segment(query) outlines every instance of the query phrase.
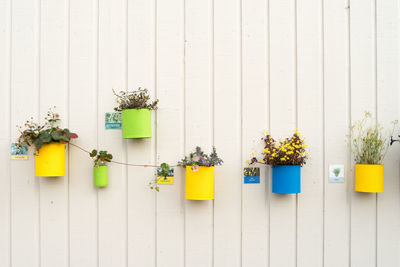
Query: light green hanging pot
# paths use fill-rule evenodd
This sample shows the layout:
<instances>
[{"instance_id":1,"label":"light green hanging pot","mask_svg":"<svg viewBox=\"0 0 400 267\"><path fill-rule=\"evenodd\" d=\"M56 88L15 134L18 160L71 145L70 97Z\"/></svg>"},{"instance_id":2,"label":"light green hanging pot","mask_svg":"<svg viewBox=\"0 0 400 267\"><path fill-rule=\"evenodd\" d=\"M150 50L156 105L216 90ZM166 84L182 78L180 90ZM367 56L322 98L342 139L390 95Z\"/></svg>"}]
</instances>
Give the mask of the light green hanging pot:
<instances>
[{"instance_id":1,"label":"light green hanging pot","mask_svg":"<svg viewBox=\"0 0 400 267\"><path fill-rule=\"evenodd\" d=\"M122 130L124 139L147 138L152 138L151 119L151 109L126 109L122 111Z\"/></svg>"},{"instance_id":2,"label":"light green hanging pot","mask_svg":"<svg viewBox=\"0 0 400 267\"><path fill-rule=\"evenodd\" d=\"M108 184L108 166L94 166L94 183L95 187L106 187Z\"/></svg>"}]
</instances>

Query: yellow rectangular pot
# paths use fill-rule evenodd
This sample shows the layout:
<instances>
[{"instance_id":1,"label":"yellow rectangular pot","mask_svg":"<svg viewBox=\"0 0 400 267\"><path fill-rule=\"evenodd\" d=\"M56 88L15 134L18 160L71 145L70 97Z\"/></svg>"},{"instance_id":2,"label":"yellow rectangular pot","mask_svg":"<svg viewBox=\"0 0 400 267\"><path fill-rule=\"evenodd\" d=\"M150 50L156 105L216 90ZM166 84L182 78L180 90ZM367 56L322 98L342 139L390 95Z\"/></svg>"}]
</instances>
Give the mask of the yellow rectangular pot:
<instances>
[{"instance_id":1,"label":"yellow rectangular pot","mask_svg":"<svg viewBox=\"0 0 400 267\"><path fill-rule=\"evenodd\" d=\"M200 166L196 172L192 170L191 166L186 166L186 193L185 195L186 199L195 200L210 200L214 199L214 167L208 167Z\"/></svg>"},{"instance_id":2,"label":"yellow rectangular pot","mask_svg":"<svg viewBox=\"0 0 400 267\"><path fill-rule=\"evenodd\" d=\"M60 176L65 176L65 143L51 143L49 144L44 144L37 153L35 157L35 176L51 177Z\"/></svg>"},{"instance_id":3,"label":"yellow rectangular pot","mask_svg":"<svg viewBox=\"0 0 400 267\"><path fill-rule=\"evenodd\" d=\"M355 169L355 191L362 192L368 192L375 193L384 192L384 165L362 164L356 164Z\"/></svg>"}]
</instances>

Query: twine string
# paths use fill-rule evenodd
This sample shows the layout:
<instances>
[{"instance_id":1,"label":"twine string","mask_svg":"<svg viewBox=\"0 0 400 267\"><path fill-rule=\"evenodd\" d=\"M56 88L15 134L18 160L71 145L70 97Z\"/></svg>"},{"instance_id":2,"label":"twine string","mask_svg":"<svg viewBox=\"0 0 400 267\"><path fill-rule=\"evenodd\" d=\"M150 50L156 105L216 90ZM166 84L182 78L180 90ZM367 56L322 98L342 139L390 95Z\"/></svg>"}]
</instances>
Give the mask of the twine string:
<instances>
[{"instance_id":1,"label":"twine string","mask_svg":"<svg viewBox=\"0 0 400 267\"><path fill-rule=\"evenodd\" d=\"M120 162L111 160L110 162L113 163L122 165L138 167L161 167L157 165L145 164L135 164ZM73 146L89 154L89 156L91 152L75 144L69 142L68 144ZM171 167L178 167L178 165L168 165Z\"/></svg>"}]
</instances>

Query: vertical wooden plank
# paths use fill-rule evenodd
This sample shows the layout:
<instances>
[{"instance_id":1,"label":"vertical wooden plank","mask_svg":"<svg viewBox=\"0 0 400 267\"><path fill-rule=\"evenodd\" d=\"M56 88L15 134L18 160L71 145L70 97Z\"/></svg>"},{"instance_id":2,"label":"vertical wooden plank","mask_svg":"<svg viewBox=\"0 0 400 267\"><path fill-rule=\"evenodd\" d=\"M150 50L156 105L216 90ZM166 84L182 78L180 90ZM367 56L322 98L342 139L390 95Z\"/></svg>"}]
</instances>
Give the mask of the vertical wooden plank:
<instances>
[{"instance_id":1,"label":"vertical wooden plank","mask_svg":"<svg viewBox=\"0 0 400 267\"><path fill-rule=\"evenodd\" d=\"M70 104L69 109L70 129L79 134L79 138L72 142L89 150L97 147L97 67L97 1L84 1L70 0L70 46L69 50L70 62L69 70L70 74ZM70 266L83 266L92 267L97 266L97 190L93 185L93 163L88 154L70 145L70 171L69 175L70 179L69 187L70 197Z\"/></svg>"},{"instance_id":2,"label":"vertical wooden plank","mask_svg":"<svg viewBox=\"0 0 400 267\"><path fill-rule=\"evenodd\" d=\"M377 118L379 123L388 128L392 127L390 122L399 119L399 82L398 78L399 68L399 29L398 18L399 14L398 1L389 0L391 1L377 1L377 93ZM400 174L399 165L400 146L396 143L390 149L385 159L385 193L378 194L377 211L377 266L400 266L400 259L398 253L400 248L398 238L400 231L399 223L400 218L399 203L400 205L399 192L399 178ZM394 134L399 135L398 130Z\"/></svg>"},{"instance_id":3,"label":"vertical wooden plank","mask_svg":"<svg viewBox=\"0 0 400 267\"><path fill-rule=\"evenodd\" d=\"M242 165L238 164L241 160L241 48L240 1L214 0L214 86L215 90L214 97L214 117L215 145L219 154L224 161L222 166L216 168L215 173L216 178L215 183L214 222L214 267L221 267L228 266L237 267L241 266L241 207Z\"/></svg>"},{"instance_id":4,"label":"vertical wooden plank","mask_svg":"<svg viewBox=\"0 0 400 267\"><path fill-rule=\"evenodd\" d=\"M324 239L324 265L328 267L345 266L349 266L350 236L350 194L353 177L351 175L350 168L352 164L350 161L350 151L348 146L345 141L346 136L349 132L349 116L350 112L349 99L349 46L348 31L349 19L348 21L349 10L346 5L346 1L324 1L324 112L325 146L324 162L325 196ZM328 183L329 169L329 164L341 164L345 165L345 183Z\"/></svg>"},{"instance_id":5,"label":"vertical wooden plank","mask_svg":"<svg viewBox=\"0 0 400 267\"><path fill-rule=\"evenodd\" d=\"M39 1L12 1L12 10L11 57L11 138L13 142L18 138L19 133L14 125L22 125L31 117L38 121L39 101L39 50L40 26L38 23L40 20ZM39 211L39 178L35 178L34 165L33 149L30 149L29 161L11 161L11 194L12 198L11 209L11 262L13 266L39 266L40 262Z\"/></svg>"},{"instance_id":6,"label":"vertical wooden plank","mask_svg":"<svg viewBox=\"0 0 400 267\"><path fill-rule=\"evenodd\" d=\"M124 89L126 85L126 61L127 57L126 50L126 0L121 0L113 1L101 0L99 3L99 72L98 129L99 139L98 146L112 153L115 161L122 162L126 162L126 144L122 138L122 132L118 130L105 130L104 121L105 112L113 112L113 108L116 106L115 97L112 92L112 87L118 91ZM109 186L98 190L99 194L99 222L98 220L99 228L99 267L105 267L111 266L122 267L127 266L127 238L128 234L127 229L127 177L126 166L115 164L110 164L108 176L109 176Z\"/></svg>"},{"instance_id":7,"label":"vertical wooden plank","mask_svg":"<svg viewBox=\"0 0 400 267\"><path fill-rule=\"evenodd\" d=\"M271 90L270 97L271 134L277 138L285 138L291 135L296 127L296 84L295 25L296 13L295 6L295 2L290 0L276 1L270 2L270 82ZM286 267L295 266L296 262L296 195L283 195L271 193L270 214L270 266L284 266Z\"/></svg>"},{"instance_id":8,"label":"vertical wooden plank","mask_svg":"<svg viewBox=\"0 0 400 267\"><path fill-rule=\"evenodd\" d=\"M184 155L184 89L183 85L184 65L184 0L174 0L172 1L156 1L157 13L156 37L157 42L156 53L156 79L157 96L160 101L156 116L157 120L157 134L156 138L157 148L157 164L164 162L175 165L178 160ZM184 188L185 170L180 167L174 167L174 185L160 186L160 191L157 195L156 234L157 258L157 267L168 267L172 264L177 267L184 267Z\"/></svg>"},{"instance_id":9,"label":"vertical wooden plank","mask_svg":"<svg viewBox=\"0 0 400 267\"><path fill-rule=\"evenodd\" d=\"M308 160L306 164L302 169L302 193L298 195L297 238L297 266L323 266L323 224L324 174L323 155L324 151L323 142L323 102L322 33L322 0L304 0L302 1L297 1L297 59L298 111L297 115L299 128L309 146L308 150L312 158Z\"/></svg>"},{"instance_id":10,"label":"vertical wooden plank","mask_svg":"<svg viewBox=\"0 0 400 267\"><path fill-rule=\"evenodd\" d=\"M242 17L242 64L242 147L243 151L242 162L249 159L251 151L260 151L263 146L261 138L264 134L264 129L269 128L269 88L268 65L269 38L268 5L266 1L242 1L242 9L241 13ZM266 167L260 167L261 171L260 184L250 184L242 186L242 267L248 267L267 266L269 259L269 208L270 182L266 176Z\"/></svg>"},{"instance_id":11,"label":"vertical wooden plank","mask_svg":"<svg viewBox=\"0 0 400 267\"><path fill-rule=\"evenodd\" d=\"M213 24L212 20L213 12L212 0L206 1L187 0L185 3L185 35L186 39L185 54L185 125L185 154L192 152L196 146L202 147L205 152L209 154L213 141L213 45L212 34ZM185 265L193 267L210 267L213 263L213 201L201 201L185 200Z\"/></svg>"},{"instance_id":12,"label":"vertical wooden plank","mask_svg":"<svg viewBox=\"0 0 400 267\"><path fill-rule=\"evenodd\" d=\"M128 167L128 223L129 227L128 234L129 241L128 252L129 257L128 266L154 266L156 261L156 238L155 233L156 226L155 209L156 191L150 190L148 186L150 180L155 178L155 168L132 167ZM128 9L128 89L135 90L139 87L147 88L151 96L152 100L156 97L155 76L155 0L147 1L133 0L135 1L129 1ZM152 125L153 137L146 139L137 139L127 140L128 155L127 160L136 164L155 164L156 119L156 112L152 111Z\"/></svg>"},{"instance_id":13,"label":"vertical wooden plank","mask_svg":"<svg viewBox=\"0 0 400 267\"><path fill-rule=\"evenodd\" d=\"M355 0L351 1L350 20L351 86L351 118L353 123L363 117L365 111L370 111L375 117L376 113L376 82L375 37L375 1ZM351 266L376 266L376 194L355 192L352 186L351 213ZM351 177L354 182L354 171ZM352 167L354 170L354 165L352 162Z\"/></svg>"},{"instance_id":14,"label":"vertical wooden plank","mask_svg":"<svg viewBox=\"0 0 400 267\"><path fill-rule=\"evenodd\" d=\"M68 34L68 7L65 2L60 2L45 0L41 2L41 31L40 76L40 117L42 122L45 115L50 107L56 106L61 118L60 127L68 127L69 118L68 115L68 95L69 91L68 84ZM69 228L69 209L68 200L69 194L68 190L69 176L68 161L66 156L66 175L63 177L40 177L40 217L41 259L41 266L45 267L56 266L67 266L69 258L69 238L68 234Z\"/></svg>"},{"instance_id":15,"label":"vertical wooden plank","mask_svg":"<svg viewBox=\"0 0 400 267\"><path fill-rule=\"evenodd\" d=\"M10 144L11 138L10 103L11 87L10 83L11 59L10 55L11 33L11 1L1 0L0 4L0 85L1 88L0 93L0 125L3 125L0 129L0 168L2 171L2 175L0 178L0 229L0 265L5 266L10 266L11 262L11 227L10 219L11 213L10 205L11 199L11 179Z\"/></svg>"}]
</instances>

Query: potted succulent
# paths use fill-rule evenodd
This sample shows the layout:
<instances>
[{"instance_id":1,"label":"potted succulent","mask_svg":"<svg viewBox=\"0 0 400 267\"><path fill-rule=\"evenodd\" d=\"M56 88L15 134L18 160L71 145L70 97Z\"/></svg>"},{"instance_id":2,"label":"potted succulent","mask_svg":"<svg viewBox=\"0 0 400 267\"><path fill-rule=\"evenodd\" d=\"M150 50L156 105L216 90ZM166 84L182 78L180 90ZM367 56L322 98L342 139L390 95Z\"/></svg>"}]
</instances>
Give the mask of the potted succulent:
<instances>
[{"instance_id":1,"label":"potted succulent","mask_svg":"<svg viewBox=\"0 0 400 267\"><path fill-rule=\"evenodd\" d=\"M94 185L97 187L106 187L108 184L108 168L107 163L110 162L113 157L112 154L111 154L106 151L99 151L99 152L95 149L94 148L90 154L90 156L94 161Z\"/></svg>"},{"instance_id":2,"label":"potted succulent","mask_svg":"<svg viewBox=\"0 0 400 267\"><path fill-rule=\"evenodd\" d=\"M116 111L122 111L122 126L123 138L127 139L132 138L152 138L151 119L151 110L157 110L158 99L152 102L150 101L150 97L147 89L143 89L139 87L137 91L122 91L118 94L113 89L113 91L117 98L118 107L113 108Z\"/></svg>"},{"instance_id":3,"label":"potted succulent","mask_svg":"<svg viewBox=\"0 0 400 267\"><path fill-rule=\"evenodd\" d=\"M390 142L389 138L393 133L396 122L393 123L393 128L391 132L387 132L378 124L373 120L369 112L365 112L365 115L363 119L354 123L351 127L350 140L351 148L354 158L355 164L355 191L362 192L372 192L376 193L384 191L384 166L382 163L387 152Z\"/></svg>"},{"instance_id":4,"label":"potted succulent","mask_svg":"<svg viewBox=\"0 0 400 267\"><path fill-rule=\"evenodd\" d=\"M223 160L218 157L215 146L212 148L212 152L209 156L205 154L200 147L196 147L195 152L190 153L189 157L185 156L178 164L186 168L186 191L185 195L186 199L197 200L209 200L214 199L214 166L222 165Z\"/></svg>"},{"instance_id":5,"label":"potted succulent","mask_svg":"<svg viewBox=\"0 0 400 267\"><path fill-rule=\"evenodd\" d=\"M263 157L261 160L257 160L257 158L253 156L248 164L253 164L257 162L272 166L272 192L282 194L295 194L301 192L301 167L305 164L308 157L308 153L306 149L307 146L297 129L291 137L280 141L279 142L272 138L270 134L266 131L266 135L263 139L265 146L262 153Z\"/></svg>"},{"instance_id":6,"label":"potted succulent","mask_svg":"<svg viewBox=\"0 0 400 267\"><path fill-rule=\"evenodd\" d=\"M49 109L45 117L45 121L43 125L34 122L32 118L25 123L24 126L17 126L21 134L17 142L17 146L27 145L28 146L35 146L35 176L52 177L61 176L65 176L65 144L69 142L70 140L78 137L76 133L72 133L66 128L62 129L57 125L60 120L59 115L53 109Z\"/></svg>"}]
</instances>

